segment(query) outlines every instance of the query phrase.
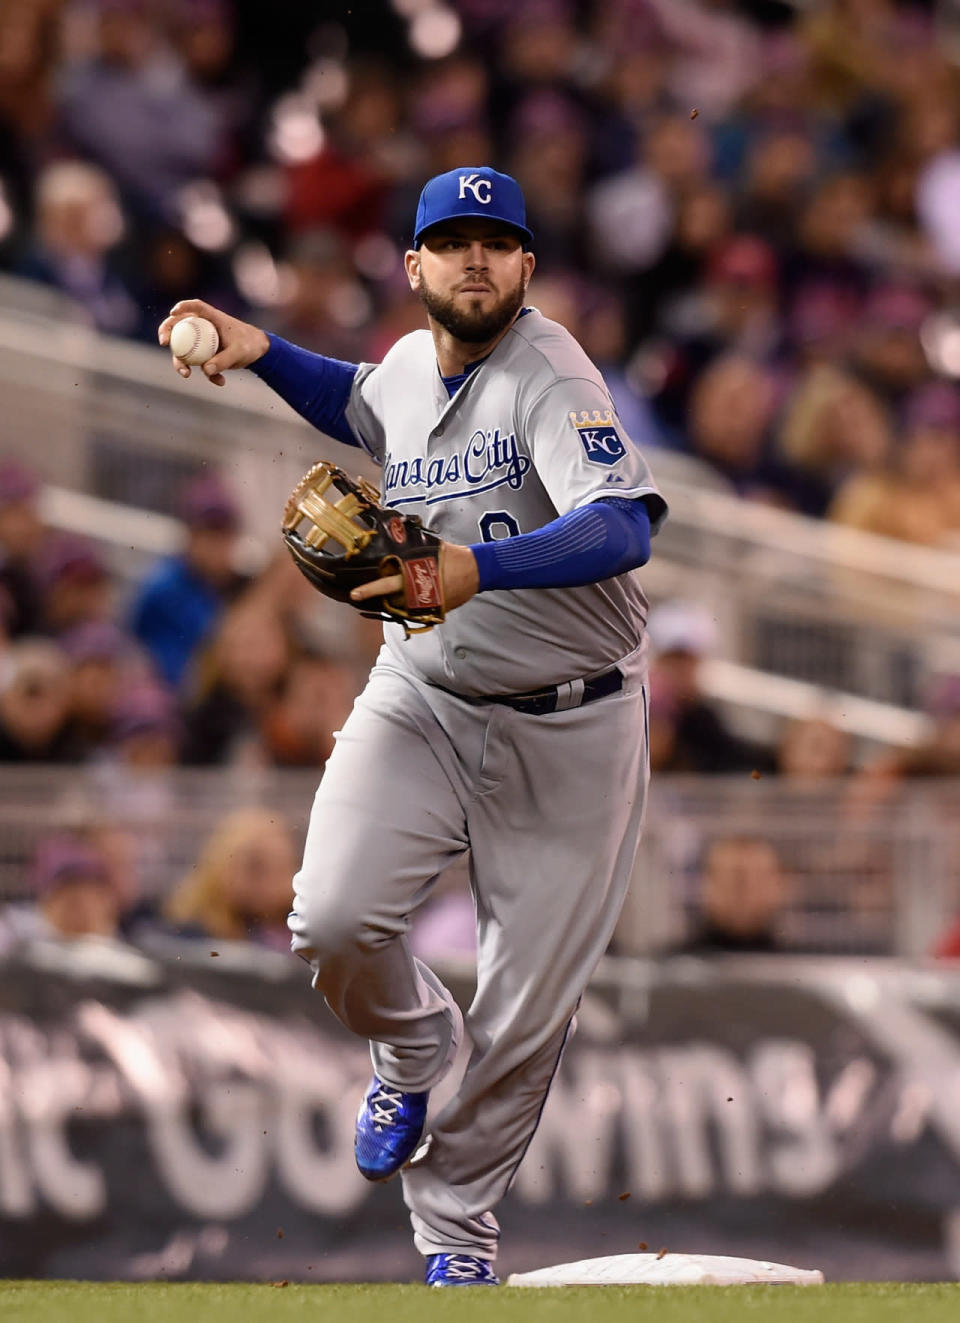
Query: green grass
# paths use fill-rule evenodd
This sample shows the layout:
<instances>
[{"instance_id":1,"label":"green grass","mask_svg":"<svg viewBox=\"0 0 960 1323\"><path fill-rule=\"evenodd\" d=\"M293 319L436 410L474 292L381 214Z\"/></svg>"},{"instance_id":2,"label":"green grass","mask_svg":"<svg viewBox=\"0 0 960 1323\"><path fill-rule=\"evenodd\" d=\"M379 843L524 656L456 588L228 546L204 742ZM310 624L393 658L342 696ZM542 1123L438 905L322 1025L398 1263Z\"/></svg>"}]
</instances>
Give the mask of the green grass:
<instances>
[{"instance_id":1,"label":"green grass","mask_svg":"<svg viewBox=\"0 0 960 1323\"><path fill-rule=\"evenodd\" d=\"M778 1323L951 1323L960 1318L960 1284L848 1284L819 1287L595 1287L532 1289L464 1288L434 1291L421 1286L369 1285L117 1284L46 1282L0 1282L0 1320L4 1323L195 1323L397 1323L430 1323L455 1317L457 1323L629 1323Z\"/></svg>"}]
</instances>

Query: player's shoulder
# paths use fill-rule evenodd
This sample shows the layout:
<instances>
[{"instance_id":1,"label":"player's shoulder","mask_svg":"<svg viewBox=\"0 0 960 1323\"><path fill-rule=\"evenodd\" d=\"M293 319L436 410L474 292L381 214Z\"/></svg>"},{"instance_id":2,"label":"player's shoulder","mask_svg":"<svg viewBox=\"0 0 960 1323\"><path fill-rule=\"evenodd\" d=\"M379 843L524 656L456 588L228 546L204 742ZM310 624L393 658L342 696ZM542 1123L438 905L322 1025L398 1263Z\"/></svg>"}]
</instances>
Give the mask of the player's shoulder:
<instances>
[{"instance_id":1,"label":"player's shoulder","mask_svg":"<svg viewBox=\"0 0 960 1323\"><path fill-rule=\"evenodd\" d=\"M410 332L394 342L379 361L361 364L354 380L354 394L379 407L384 407L397 390L408 391L412 383L417 383L415 389L419 390L435 368L435 352L430 332L424 329Z\"/></svg>"},{"instance_id":2,"label":"player's shoulder","mask_svg":"<svg viewBox=\"0 0 960 1323\"><path fill-rule=\"evenodd\" d=\"M426 363L432 366L435 360L435 349L433 339L429 329L416 329L399 338L386 353L381 361L380 367L388 371L407 370L418 364Z\"/></svg>"},{"instance_id":3,"label":"player's shoulder","mask_svg":"<svg viewBox=\"0 0 960 1323\"><path fill-rule=\"evenodd\" d=\"M556 381L573 378L601 380L599 371L575 337L561 324L546 317L532 306L526 313L518 318L511 328L511 348L522 364L524 376L534 381L542 389Z\"/></svg>"}]
</instances>

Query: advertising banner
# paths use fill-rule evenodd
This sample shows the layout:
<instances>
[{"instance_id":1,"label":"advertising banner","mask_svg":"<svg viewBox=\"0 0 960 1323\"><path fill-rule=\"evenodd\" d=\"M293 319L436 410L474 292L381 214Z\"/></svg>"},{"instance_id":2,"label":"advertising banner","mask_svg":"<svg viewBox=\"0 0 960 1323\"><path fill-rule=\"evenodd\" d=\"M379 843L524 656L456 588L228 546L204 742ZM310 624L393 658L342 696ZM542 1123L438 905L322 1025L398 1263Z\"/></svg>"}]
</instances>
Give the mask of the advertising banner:
<instances>
[{"instance_id":1,"label":"advertising banner","mask_svg":"<svg viewBox=\"0 0 960 1323\"><path fill-rule=\"evenodd\" d=\"M960 971L906 968L885 961L683 960L606 962L586 998L534 1141L501 1209L503 1272L524 1271L561 1261L647 1249L766 1258L823 1269L829 1280L960 1278ZM183 949L160 957L86 943L37 946L0 966L0 1276L125 1279L420 1280L399 1182L371 1187L356 1173L352 1149L354 1116L371 1068L365 1046L338 1026L297 960L240 947ZM468 1005L469 978L450 983Z\"/></svg>"}]
</instances>

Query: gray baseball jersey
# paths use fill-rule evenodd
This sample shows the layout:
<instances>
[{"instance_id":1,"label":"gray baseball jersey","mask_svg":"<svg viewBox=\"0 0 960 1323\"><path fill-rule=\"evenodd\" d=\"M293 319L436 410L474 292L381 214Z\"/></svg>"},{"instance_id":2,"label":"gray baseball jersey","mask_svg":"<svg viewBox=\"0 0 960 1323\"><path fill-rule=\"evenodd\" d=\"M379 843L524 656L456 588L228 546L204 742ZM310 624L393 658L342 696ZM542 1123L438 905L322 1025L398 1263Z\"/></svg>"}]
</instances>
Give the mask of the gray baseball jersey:
<instances>
[{"instance_id":1,"label":"gray baseball jersey","mask_svg":"<svg viewBox=\"0 0 960 1323\"><path fill-rule=\"evenodd\" d=\"M654 532L667 511L642 454L624 431L602 377L572 335L533 308L518 319L489 356L471 374L451 400L438 372L434 342L427 329L404 336L379 364L359 367L346 417L369 454L383 466L383 498L387 504L418 515L445 540L463 545L532 531L573 509L606 496L648 497ZM426 680L469 694L521 692L601 671L638 647L647 618L647 603L635 573L576 588L489 592L478 595L451 614L441 627L405 641L400 625L387 625L385 639L398 661Z\"/></svg>"},{"instance_id":2,"label":"gray baseball jersey","mask_svg":"<svg viewBox=\"0 0 960 1323\"><path fill-rule=\"evenodd\" d=\"M461 1017L443 982L411 954L406 938L412 915L440 874L468 848L478 936L476 995L464 1019L473 1050L453 1098L431 1119L428 1137L403 1174L404 1194L420 1252L496 1256L498 1228L493 1214L530 1142L581 992L610 939L629 881L643 817L648 773L645 642L646 602L635 574L579 588L480 593L428 633L404 641L402 627L386 626L387 642L337 741L315 799L290 921L294 950L310 961L316 986L345 1026L369 1038L378 1077L403 1091L429 1090L445 1076L460 1038ZM419 515L445 539L464 544L531 531L579 506L608 495L648 499L654 528L666 510L645 462L623 430L600 374L566 330L532 310L521 317L450 400L440 376L430 332L408 334L378 366L361 366L346 416L382 469L386 502ZM591 676L617 665L623 686L598 700L537 716L502 703L471 704L458 697L522 692Z\"/></svg>"}]
</instances>

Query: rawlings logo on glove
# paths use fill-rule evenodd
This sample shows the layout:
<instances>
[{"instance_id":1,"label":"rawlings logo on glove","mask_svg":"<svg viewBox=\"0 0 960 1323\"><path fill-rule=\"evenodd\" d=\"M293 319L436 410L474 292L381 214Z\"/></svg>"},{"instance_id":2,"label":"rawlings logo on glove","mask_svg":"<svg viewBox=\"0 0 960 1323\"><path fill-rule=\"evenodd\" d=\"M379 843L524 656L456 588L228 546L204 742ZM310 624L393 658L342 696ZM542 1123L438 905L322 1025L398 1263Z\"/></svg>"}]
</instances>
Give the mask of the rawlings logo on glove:
<instances>
[{"instance_id":1,"label":"rawlings logo on glove","mask_svg":"<svg viewBox=\"0 0 960 1323\"><path fill-rule=\"evenodd\" d=\"M419 518L379 505L379 492L363 478L351 479L338 467L323 461L313 466L297 485L286 503L281 534L298 568L318 591L327 596L351 605L365 616L402 624L407 634L422 632L442 622L445 614L439 560L442 543L439 537L423 526ZM399 573L403 579L403 592L377 599L377 610L369 599L362 604L351 600L351 592L361 584Z\"/></svg>"}]
</instances>

